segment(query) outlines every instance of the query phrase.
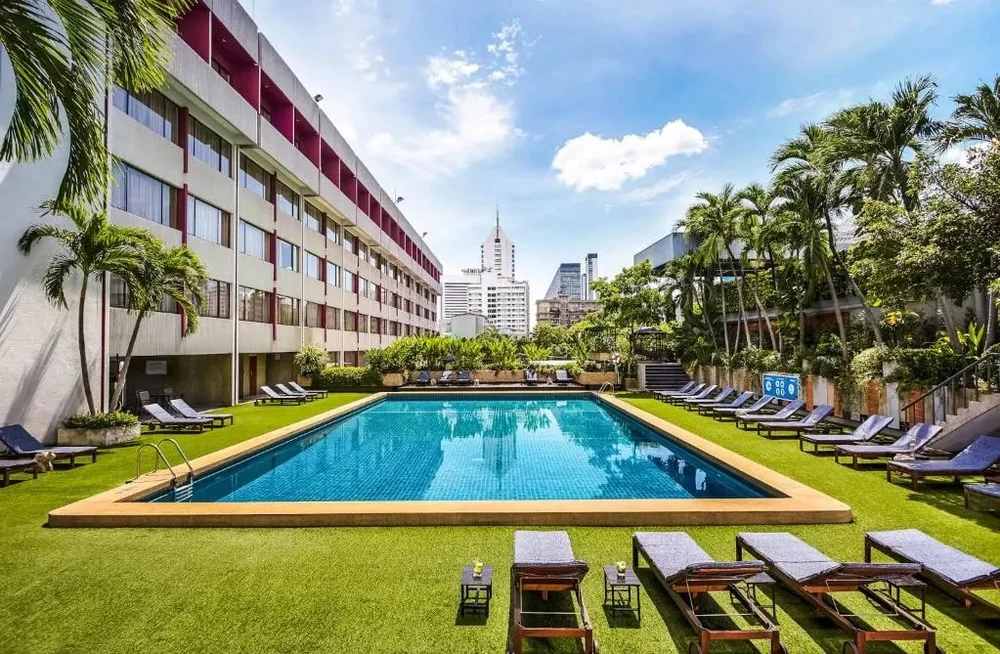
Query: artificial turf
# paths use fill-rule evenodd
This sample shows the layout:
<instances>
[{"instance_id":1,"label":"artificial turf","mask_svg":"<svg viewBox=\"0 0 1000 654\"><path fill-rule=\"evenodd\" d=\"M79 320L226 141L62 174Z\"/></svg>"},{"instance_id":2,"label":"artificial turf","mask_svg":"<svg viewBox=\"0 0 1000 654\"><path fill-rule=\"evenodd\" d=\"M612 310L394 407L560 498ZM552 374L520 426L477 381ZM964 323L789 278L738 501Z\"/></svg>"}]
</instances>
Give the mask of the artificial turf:
<instances>
[{"instance_id":1,"label":"artificial turf","mask_svg":"<svg viewBox=\"0 0 1000 654\"><path fill-rule=\"evenodd\" d=\"M513 527L262 529L52 529L44 527L47 511L122 483L135 473L135 446L105 450L96 463L59 470L0 489L0 583L0 652L262 652L428 652L454 654L504 651L510 597L506 571L511 561ZM883 465L857 471L835 464L831 457L800 453L794 441L770 441L641 396L628 397L633 404L850 504L854 510L855 524L786 528L839 560L860 560L865 530L915 527L989 561L1000 564L1000 517L964 509L958 487L922 485L919 492L885 482ZM631 528L568 528L577 556L591 562L592 570L585 583L585 596L602 652L685 652L694 635L650 575L643 573L643 618L640 626L611 628L602 609L601 564L629 558ZM177 438L192 458L357 399L360 395L342 394L299 407L234 407L236 425L215 431ZM945 653L968 654L1000 650L1000 621L985 621L938 592L929 592L928 620L938 628L938 645ZM840 652L845 636L787 592L778 592L781 637L791 652ZM496 566L493 612L486 622L457 619L457 581L462 564L478 557ZM707 551L722 560L734 556L734 535L747 527L704 527L687 529ZM580 651L557 642L541 642L528 651ZM763 646L737 645L712 649L721 652L763 652ZM870 648L874 652L901 651L892 644Z\"/></svg>"}]
</instances>

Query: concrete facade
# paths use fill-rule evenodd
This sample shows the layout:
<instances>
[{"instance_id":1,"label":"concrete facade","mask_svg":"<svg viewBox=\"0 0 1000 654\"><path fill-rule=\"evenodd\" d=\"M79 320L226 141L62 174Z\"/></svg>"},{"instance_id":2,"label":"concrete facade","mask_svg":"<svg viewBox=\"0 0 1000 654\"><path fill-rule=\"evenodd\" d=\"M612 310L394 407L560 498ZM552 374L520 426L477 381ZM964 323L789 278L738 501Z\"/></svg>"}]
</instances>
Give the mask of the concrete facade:
<instances>
[{"instance_id":1,"label":"concrete facade","mask_svg":"<svg viewBox=\"0 0 1000 654\"><path fill-rule=\"evenodd\" d=\"M590 313L600 311L600 304L595 300L589 300L571 299L563 296L552 299L541 299L536 301L536 322L541 323L549 323L569 327L581 321Z\"/></svg>"},{"instance_id":2,"label":"concrete facade","mask_svg":"<svg viewBox=\"0 0 1000 654\"><path fill-rule=\"evenodd\" d=\"M304 342L321 344L334 362L360 362L367 348L384 346L401 336L436 331L441 264L353 151L237 0L201 0L179 20L166 85L157 93L139 96L114 87L108 89L108 147L127 167L109 193L109 215L115 223L148 229L169 245L185 244L202 259L216 292L215 303L195 334L183 335L183 318L169 306L146 317L139 333L125 397L129 407L135 391L172 387L197 406L227 404L256 393L259 384L291 378L291 356ZM64 144L54 158L31 165L0 164L0 200L6 212L0 229L9 252L0 259L0 344L6 379L0 393L0 421L22 423L47 439L61 420L82 407L73 296L67 311L49 305L39 283L52 252L42 247L28 259L17 254L14 243L28 225L42 220L33 207L54 196L64 170L68 147ZM113 279L92 282L86 327L95 397L105 406L135 321ZM10 63L0 48L0 129L7 131L15 98ZM145 375L146 360L167 361L168 375ZM261 293L259 306L241 302L241 286ZM247 161L255 175L240 174Z\"/></svg>"}]
</instances>

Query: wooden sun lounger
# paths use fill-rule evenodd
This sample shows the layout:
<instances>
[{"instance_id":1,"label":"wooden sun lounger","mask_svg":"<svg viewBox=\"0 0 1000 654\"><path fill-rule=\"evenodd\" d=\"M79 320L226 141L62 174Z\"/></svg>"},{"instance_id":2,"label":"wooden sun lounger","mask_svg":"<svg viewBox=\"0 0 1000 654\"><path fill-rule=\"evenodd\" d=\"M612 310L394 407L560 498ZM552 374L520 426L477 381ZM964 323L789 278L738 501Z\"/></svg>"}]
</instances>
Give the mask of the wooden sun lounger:
<instances>
[{"instance_id":1,"label":"wooden sun lounger","mask_svg":"<svg viewBox=\"0 0 1000 654\"><path fill-rule=\"evenodd\" d=\"M56 460L69 460L70 466L74 465L77 457L91 457L92 461L96 463L98 448L94 446L66 446L46 445L42 443L31 434L20 424L13 424L0 427L0 441L13 455L24 458L32 458L37 454L43 452L49 452L56 455Z\"/></svg>"},{"instance_id":2,"label":"wooden sun lounger","mask_svg":"<svg viewBox=\"0 0 1000 654\"><path fill-rule=\"evenodd\" d=\"M867 533L865 539L865 560L870 562L872 549L878 551L898 561L917 564L922 567L919 577L962 602L963 606L968 607L977 604L1000 617L1000 607L972 591L979 590L1000 590L1000 567L981 560L953 547L946 545L917 529L898 530Z\"/></svg>"},{"instance_id":3,"label":"wooden sun lounger","mask_svg":"<svg viewBox=\"0 0 1000 654\"><path fill-rule=\"evenodd\" d=\"M706 398L718 389L718 385L708 385L703 387L701 391L687 395L675 395L665 397L665 401L669 404L677 406L683 405L688 399L701 399Z\"/></svg>"},{"instance_id":4,"label":"wooden sun lounger","mask_svg":"<svg viewBox=\"0 0 1000 654\"><path fill-rule=\"evenodd\" d=\"M583 654L597 654L597 645L593 635L593 628L586 609L581 588L582 582L589 569L586 563L575 559L567 532L562 531L516 531L514 537L514 559L511 570L511 618L508 651L514 654L523 654L523 639L534 638L557 638L584 639ZM547 611L529 611L525 609L524 596L525 592L540 592L546 601L550 592L569 592L577 604L572 614ZM524 618L533 615L543 615L579 618L579 625L570 627L532 626L526 624Z\"/></svg>"},{"instance_id":5,"label":"wooden sun lounger","mask_svg":"<svg viewBox=\"0 0 1000 654\"><path fill-rule=\"evenodd\" d=\"M712 415L716 409L738 409L743 407L753 396L753 391L745 391L731 401L702 404L697 405L697 412L701 415Z\"/></svg>"},{"instance_id":6,"label":"wooden sun lounger","mask_svg":"<svg viewBox=\"0 0 1000 654\"><path fill-rule=\"evenodd\" d=\"M314 395L321 399L328 396L329 391L325 389L319 389L315 390L302 387L301 385L294 381L288 382L288 386L292 392L301 393L308 395Z\"/></svg>"},{"instance_id":7,"label":"wooden sun lounger","mask_svg":"<svg viewBox=\"0 0 1000 654\"><path fill-rule=\"evenodd\" d=\"M759 421L756 425L757 434L768 438L791 437L798 437L801 433L817 429L821 422L833 413L834 408L830 405L819 405L800 420Z\"/></svg>"},{"instance_id":8,"label":"wooden sun lounger","mask_svg":"<svg viewBox=\"0 0 1000 654\"><path fill-rule=\"evenodd\" d=\"M304 398L308 401L312 401L318 399L318 394L313 394L306 392L301 392L293 391L285 385L281 383L276 383L275 386L278 392L287 396L299 396Z\"/></svg>"},{"instance_id":9,"label":"wooden sun lounger","mask_svg":"<svg viewBox=\"0 0 1000 654\"><path fill-rule=\"evenodd\" d=\"M870 416L849 434L825 434L799 433L799 449L804 452L804 443L812 443L814 452L818 452L821 446L836 448L841 445L848 445L869 442L889 426L894 421L892 417L878 414L874 414Z\"/></svg>"},{"instance_id":10,"label":"wooden sun lounger","mask_svg":"<svg viewBox=\"0 0 1000 654\"><path fill-rule=\"evenodd\" d=\"M787 654L787 650L781 643L775 615L773 594L766 606L758 601L758 584L773 586L773 580L764 573L765 565L760 561L716 562L685 532L636 532L632 539L633 569L639 570L639 554L645 559L664 588L697 634L699 654L709 654L713 641L737 641L770 640L770 654ZM734 605L741 604L745 612L716 614L703 610L700 597L712 592L728 592ZM735 620L730 628L714 628L705 622L706 618L714 619L740 617L749 623L749 628L740 629Z\"/></svg>"},{"instance_id":11,"label":"wooden sun lounger","mask_svg":"<svg viewBox=\"0 0 1000 654\"><path fill-rule=\"evenodd\" d=\"M902 477L909 477L913 489L917 489L919 480L930 477L951 477L958 483L961 478L973 476L988 476L1000 463L1000 436L981 436L951 459L942 460L890 461L887 466L886 476L888 481L892 481L894 473Z\"/></svg>"},{"instance_id":12,"label":"wooden sun lounger","mask_svg":"<svg viewBox=\"0 0 1000 654\"><path fill-rule=\"evenodd\" d=\"M670 390L656 389L650 389L651 394L659 400L662 396L673 394L683 394L692 391L698 383L693 381L689 381L679 388Z\"/></svg>"},{"instance_id":13,"label":"wooden sun lounger","mask_svg":"<svg viewBox=\"0 0 1000 654\"><path fill-rule=\"evenodd\" d=\"M805 405L805 400L793 400L773 414L754 413L748 410L745 412L737 412L735 417L737 427L748 430L750 425L763 421L771 421L769 422L790 420L795 413Z\"/></svg>"},{"instance_id":14,"label":"wooden sun lounger","mask_svg":"<svg viewBox=\"0 0 1000 654\"><path fill-rule=\"evenodd\" d=\"M768 572L789 589L807 601L819 612L852 636L853 642L845 646L844 653L863 654L867 652L869 642L890 641L923 641L925 654L936 654L936 632L925 620L925 606L922 595L918 606L910 607L902 603L899 593L901 587L918 587L922 584L913 577L921 571L921 565L905 563L838 563L790 533L742 533L737 536L737 558L742 560L744 551L767 564ZM898 627L894 629L878 629L837 601L834 595L847 592L860 592L874 606L882 609L883 619L891 619Z\"/></svg>"},{"instance_id":15,"label":"wooden sun lounger","mask_svg":"<svg viewBox=\"0 0 1000 654\"><path fill-rule=\"evenodd\" d=\"M143 406L143 410L152 417L152 421L147 423L150 430L158 429L177 430L195 430L200 433L206 428L212 428L214 423L213 419L205 417L194 418L178 417L172 415L157 403L151 403Z\"/></svg>"},{"instance_id":16,"label":"wooden sun lounger","mask_svg":"<svg viewBox=\"0 0 1000 654\"><path fill-rule=\"evenodd\" d=\"M0 475L2 475L2 482L0 486L7 487L10 482L10 476L12 472L28 472L32 473L34 479L37 479L38 473L37 465L33 459L25 459L0 459Z\"/></svg>"},{"instance_id":17,"label":"wooden sun lounger","mask_svg":"<svg viewBox=\"0 0 1000 654\"><path fill-rule=\"evenodd\" d=\"M196 411L182 399L174 399L170 401L171 407L184 418L195 419L211 419L213 422L212 426L225 426L227 420L231 425L234 421L234 414L205 413Z\"/></svg>"},{"instance_id":18,"label":"wooden sun lounger","mask_svg":"<svg viewBox=\"0 0 1000 654\"><path fill-rule=\"evenodd\" d=\"M731 419L736 421L740 413L753 414L757 414L766 407L775 401L776 397L765 395L760 398L749 407L727 406L712 409L713 418L719 421L727 421Z\"/></svg>"},{"instance_id":19,"label":"wooden sun lounger","mask_svg":"<svg viewBox=\"0 0 1000 654\"><path fill-rule=\"evenodd\" d=\"M268 386L260 386L260 390L264 393L264 397L259 397L254 401L255 405L262 405L274 403L281 405L288 403L301 404L306 401L306 397L302 395L280 395Z\"/></svg>"},{"instance_id":20,"label":"wooden sun lounger","mask_svg":"<svg viewBox=\"0 0 1000 654\"><path fill-rule=\"evenodd\" d=\"M720 390L718 394L713 397L695 398L689 398L684 401L685 408L689 410L693 408L696 408L701 405L705 405L723 402L727 400L736 391L731 387L725 387Z\"/></svg>"},{"instance_id":21,"label":"wooden sun lounger","mask_svg":"<svg viewBox=\"0 0 1000 654\"><path fill-rule=\"evenodd\" d=\"M979 508L985 510L989 510L1000 511L1000 479L993 479L989 483L979 484L969 484L964 487L964 499L966 508Z\"/></svg>"},{"instance_id":22,"label":"wooden sun lounger","mask_svg":"<svg viewBox=\"0 0 1000 654\"><path fill-rule=\"evenodd\" d=\"M838 464L841 457L852 457L852 467L857 468L859 459L871 460L888 459L900 454L906 454L918 452L929 442L940 433L943 427L924 423L916 423L906 433L891 444L861 444L841 445L836 447L835 460Z\"/></svg>"},{"instance_id":23,"label":"wooden sun lounger","mask_svg":"<svg viewBox=\"0 0 1000 654\"><path fill-rule=\"evenodd\" d=\"M702 391L707 385L703 383L689 382L679 389L673 390L654 390L653 393L656 398L666 402L669 398L676 397L690 397Z\"/></svg>"}]
</instances>

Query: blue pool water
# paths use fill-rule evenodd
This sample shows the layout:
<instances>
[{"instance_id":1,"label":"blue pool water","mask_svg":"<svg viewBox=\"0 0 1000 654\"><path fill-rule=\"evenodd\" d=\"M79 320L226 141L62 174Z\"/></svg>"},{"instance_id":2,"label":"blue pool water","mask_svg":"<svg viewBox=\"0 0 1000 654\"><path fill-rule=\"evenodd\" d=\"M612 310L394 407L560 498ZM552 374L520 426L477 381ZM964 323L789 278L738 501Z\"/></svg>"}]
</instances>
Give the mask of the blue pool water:
<instances>
[{"instance_id":1,"label":"blue pool water","mask_svg":"<svg viewBox=\"0 0 1000 654\"><path fill-rule=\"evenodd\" d=\"M246 502L279 501L353 501L728 498L767 497L768 492L653 431L611 407L584 396L533 395L484 399L459 396L393 397L274 446L196 480L191 493L175 496L173 491L156 496L153 501Z\"/></svg>"}]
</instances>

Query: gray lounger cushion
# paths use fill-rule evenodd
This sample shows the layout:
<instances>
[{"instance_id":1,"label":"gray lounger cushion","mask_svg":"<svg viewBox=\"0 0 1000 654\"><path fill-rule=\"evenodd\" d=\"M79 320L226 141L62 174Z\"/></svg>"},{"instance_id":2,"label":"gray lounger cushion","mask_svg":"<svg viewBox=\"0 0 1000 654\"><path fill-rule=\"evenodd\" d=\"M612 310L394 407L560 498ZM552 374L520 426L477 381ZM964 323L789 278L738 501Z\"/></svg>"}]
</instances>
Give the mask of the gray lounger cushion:
<instances>
[{"instance_id":1,"label":"gray lounger cushion","mask_svg":"<svg viewBox=\"0 0 1000 654\"><path fill-rule=\"evenodd\" d=\"M804 400L795 400L786 405L774 414L753 414L748 409L745 413L737 412L736 416L739 420L751 422L764 421L786 420L805 405Z\"/></svg>"},{"instance_id":2,"label":"gray lounger cushion","mask_svg":"<svg viewBox=\"0 0 1000 654\"><path fill-rule=\"evenodd\" d=\"M845 445L866 442L872 439L892 423L893 417L876 414L872 414L850 434L802 434L801 439L808 442L831 445L843 444Z\"/></svg>"},{"instance_id":3,"label":"gray lounger cushion","mask_svg":"<svg viewBox=\"0 0 1000 654\"><path fill-rule=\"evenodd\" d=\"M1000 437L994 436L980 436L973 443L957 454L950 460L942 461L934 460L889 462L893 468L913 471L928 474L939 473L943 475L962 474L977 474L985 472L1000 461Z\"/></svg>"},{"instance_id":4,"label":"gray lounger cushion","mask_svg":"<svg viewBox=\"0 0 1000 654\"><path fill-rule=\"evenodd\" d=\"M833 412L833 407L829 405L822 405L815 408L806 416L802 419L797 421L788 421L776 422L764 421L759 423L760 427L768 427L790 429L814 427Z\"/></svg>"},{"instance_id":5,"label":"gray lounger cushion","mask_svg":"<svg viewBox=\"0 0 1000 654\"><path fill-rule=\"evenodd\" d=\"M849 454L856 454L860 456L891 456L897 454L904 454L920 449L941 431L941 427L924 423L918 423L912 427L903 435L891 444L884 445L870 444L845 445L838 448L841 452Z\"/></svg>"},{"instance_id":6,"label":"gray lounger cushion","mask_svg":"<svg viewBox=\"0 0 1000 654\"><path fill-rule=\"evenodd\" d=\"M26 456L32 456L40 452L51 452L62 458L80 455L92 454L98 450L95 446L46 446L39 441L19 423L0 427L0 442L15 455Z\"/></svg>"},{"instance_id":7,"label":"gray lounger cushion","mask_svg":"<svg viewBox=\"0 0 1000 654\"><path fill-rule=\"evenodd\" d=\"M991 483L987 484L969 484L964 487L971 493L987 496L994 498L1000 499L1000 484L996 483Z\"/></svg>"},{"instance_id":8,"label":"gray lounger cushion","mask_svg":"<svg viewBox=\"0 0 1000 654\"><path fill-rule=\"evenodd\" d=\"M695 573L701 570L746 569L749 562L717 562L698 545L687 532L636 532L633 537L645 553L648 561L660 574L664 580L668 582L687 573ZM762 572L764 567L762 563L760 567Z\"/></svg>"},{"instance_id":9,"label":"gray lounger cushion","mask_svg":"<svg viewBox=\"0 0 1000 654\"><path fill-rule=\"evenodd\" d=\"M1000 579L1000 568L940 542L917 529L904 529L892 531L872 532L867 534L868 538L882 547L891 551L901 559L921 564L931 572L959 587L991 578Z\"/></svg>"},{"instance_id":10,"label":"gray lounger cushion","mask_svg":"<svg viewBox=\"0 0 1000 654\"><path fill-rule=\"evenodd\" d=\"M774 401L775 398L771 396L764 396L748 407L721 407L715 408L715 412L722 414L736 414L742 412L749 414L759 411L769 404Z\"/></svg>"},{"instance_id":11,"label":"gray lounger cushion","mask_svg":"<svg viewBox=\"0 0 1000 654\"><path fill-rule=\"evenodd\" d=\"M576 562L568 534L564 531L516 531L514 537L514 565L563 564Z\"/></svg>"}]
</instances>

